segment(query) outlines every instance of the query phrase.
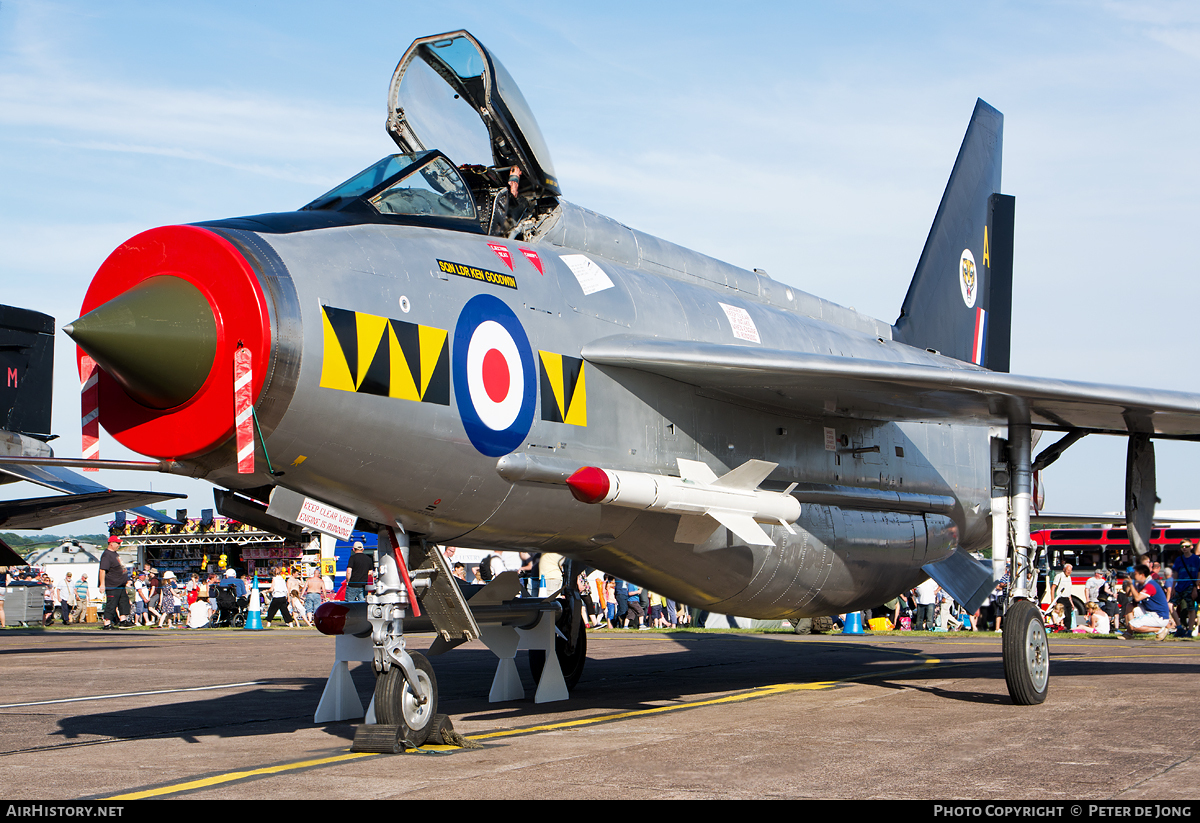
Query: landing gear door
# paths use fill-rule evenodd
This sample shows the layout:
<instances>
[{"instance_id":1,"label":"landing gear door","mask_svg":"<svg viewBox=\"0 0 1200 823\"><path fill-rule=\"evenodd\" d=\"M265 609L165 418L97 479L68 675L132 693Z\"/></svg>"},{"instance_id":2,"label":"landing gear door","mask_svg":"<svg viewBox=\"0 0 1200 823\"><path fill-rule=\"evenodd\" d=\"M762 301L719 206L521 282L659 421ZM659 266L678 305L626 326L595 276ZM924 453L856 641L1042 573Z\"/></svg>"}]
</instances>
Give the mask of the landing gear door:
<instances>
[{"instance_id":1,"label":"landing gear door","mask_svg":"<svg viewBox=\"0 0 1200 823\"><path fill-rule=\"evenodd\" d=\"M393 76L389 93L388 132L403 150L410 152L439 148L457 164L490 167L518 167L521 172L520 188L536 197L561 194L550 156L536 121L521 92L504 67L467 31L459 31L418 39L407 49Z\"/></svg>"}]
</instances>

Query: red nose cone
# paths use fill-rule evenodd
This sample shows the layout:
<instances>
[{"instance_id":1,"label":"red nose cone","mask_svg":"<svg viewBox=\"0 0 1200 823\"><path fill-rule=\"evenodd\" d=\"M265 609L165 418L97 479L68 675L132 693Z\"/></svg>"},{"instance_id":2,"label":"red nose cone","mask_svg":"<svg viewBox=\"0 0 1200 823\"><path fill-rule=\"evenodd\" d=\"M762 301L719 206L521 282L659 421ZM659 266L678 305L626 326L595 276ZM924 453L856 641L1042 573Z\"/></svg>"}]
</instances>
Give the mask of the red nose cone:
<instances>
[{"instance_id":1,"label":"red nose cone","mask_svg":"<svg viewBox=\"0 0 1200 823\"><path fill-rule=\"evenodd\" d=\"M609 477L605 471L596 467L584 467L575 472L566 482L574 497L581 502L592 504L598 503L608 496L610 489Z\"/></svg>"},{"instance_id":2,"label":"red nose cone","mask_svg":"<svg viewBox=\"0 0 1200 823\"><path fill-rule=\"evenodd\" d=\"M123 316L130 315L127 325L153 336L159 324L172 331L181 311L170 305L169 293L160 287L164 283L190 294L204 316L203 357L195 356L203 367L188 373L184 389L158 392L152 377L162 371L138 366L138 348L148 349L147 359L154 361L153 341L144 334L121 344L120 366L144 378L133 395L101 365L99 377L100 423L122 444L139 453L160 458L184 458L202 455L226 442L234 434L234 352L243 345L252 352L253 397L258 397L270 369L271 331L267 299L251 262L227 238L211 230L195 226L166 226L143 232L120 246L106 259L93 279L83 303L80 323L97 308L120 331ZM171 348L177 360L190 363L185 350L196 334L163 337L162 348ZM169 308L165 317L138 317L158 306ZM89 332L97 336L106 329L93 327ZM182 313L189 317L197 312L191 309ZM77 350L81 361L85 351Z\"/></svg>"}]
</instances>

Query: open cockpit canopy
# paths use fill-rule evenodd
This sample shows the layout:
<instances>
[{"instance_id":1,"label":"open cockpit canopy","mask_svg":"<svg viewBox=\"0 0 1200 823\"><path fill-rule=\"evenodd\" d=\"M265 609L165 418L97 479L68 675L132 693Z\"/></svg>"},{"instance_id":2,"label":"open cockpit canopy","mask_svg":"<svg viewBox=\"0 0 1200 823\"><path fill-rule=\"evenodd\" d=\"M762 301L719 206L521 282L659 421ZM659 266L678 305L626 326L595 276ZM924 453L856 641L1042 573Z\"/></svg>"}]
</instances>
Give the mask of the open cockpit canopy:
<instances>
[{"instance_id":1,"label":"open cockpit canopy","mask_svg":"<svg viewBox=\"0 0 1200 823\"><path fill-rule=\"evenodd\" d=\"M521 170L521 189L535 197L560 194L557 178L541 131L521 92L503 65L465 30L417 39L405 52L393 75L389 95L388 131L404 152L418 152L428 149L440 149L458 166L517 167Z\"/></svg>"}]
</instances>

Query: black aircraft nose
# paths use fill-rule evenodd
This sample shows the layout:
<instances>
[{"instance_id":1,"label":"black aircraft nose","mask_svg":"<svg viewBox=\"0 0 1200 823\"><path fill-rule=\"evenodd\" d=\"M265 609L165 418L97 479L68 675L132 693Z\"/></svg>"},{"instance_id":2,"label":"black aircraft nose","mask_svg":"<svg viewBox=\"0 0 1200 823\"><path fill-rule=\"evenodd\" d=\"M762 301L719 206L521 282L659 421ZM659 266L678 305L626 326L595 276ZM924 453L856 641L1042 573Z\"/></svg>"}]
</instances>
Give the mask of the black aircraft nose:
<instances>
[{"instance_id":1,"label":"black aircraft nose","mask_svg":"<svg viewBox=\"0 0 1200 823\"><path fill-rule=\"evenodd\" d=\"M65 332L138 403L153 409L170 409L187 402L201 389L212 370L218 342L216 318L208 300L196 286L182 278L170 275L160 275L149 278L97 307L64 328Z\"/></svg>"}]
</instances>

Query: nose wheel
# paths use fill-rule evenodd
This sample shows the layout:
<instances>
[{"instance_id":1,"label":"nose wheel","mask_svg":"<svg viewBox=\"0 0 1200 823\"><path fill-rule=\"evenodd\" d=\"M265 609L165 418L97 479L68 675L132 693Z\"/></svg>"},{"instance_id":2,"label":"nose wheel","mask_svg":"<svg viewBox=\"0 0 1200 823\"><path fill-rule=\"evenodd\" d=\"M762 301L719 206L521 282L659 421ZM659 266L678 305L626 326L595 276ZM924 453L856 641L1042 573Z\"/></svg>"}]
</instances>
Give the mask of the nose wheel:
<instances>
[{"instance_id":1,"label":"nose wheel","mask_svg":"<svg viewBox=\"0 0 1200 823\"><path fill-rule=\"evenodd\" d=\"M377 673L375 692L375 705L376 719L378 726L395 726L399 728L398 738L409 748L415 748L424 744L428 738L437 713L437 682L432 666L424 655L413 651L410 655L415 670L418 689L414 690L398 665L392 665L387 671Z\"/></svg>"},{"instance_id":2,"label":"nose wheel","mask_svg":"<svg viewBox=\"0 0 1200 823\"><path fill-rule=\"evenodd\" d=\"M1031 602L1024 600L1015 600L1005 615L1003 625L1003 661L1008 692L1016 705L1036 705L1044 702L1048 693L1049 670L1049 653L1047 637L1040 610Z\"/></svg>"}]
</instances>

